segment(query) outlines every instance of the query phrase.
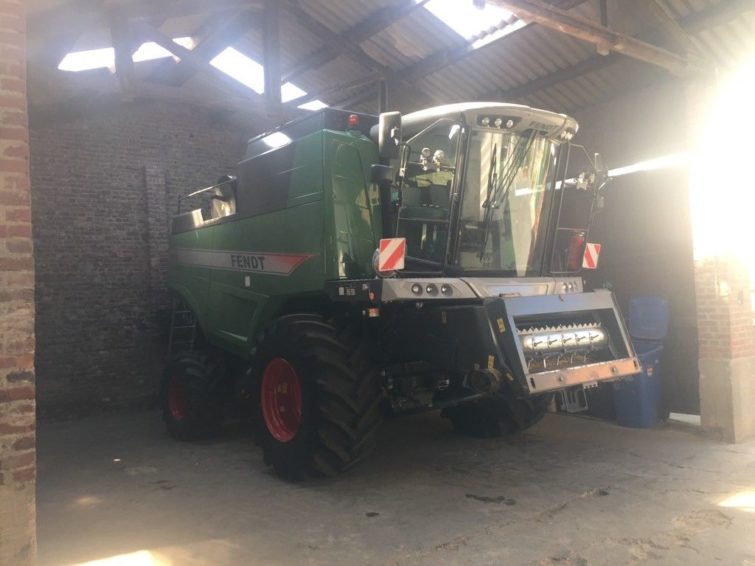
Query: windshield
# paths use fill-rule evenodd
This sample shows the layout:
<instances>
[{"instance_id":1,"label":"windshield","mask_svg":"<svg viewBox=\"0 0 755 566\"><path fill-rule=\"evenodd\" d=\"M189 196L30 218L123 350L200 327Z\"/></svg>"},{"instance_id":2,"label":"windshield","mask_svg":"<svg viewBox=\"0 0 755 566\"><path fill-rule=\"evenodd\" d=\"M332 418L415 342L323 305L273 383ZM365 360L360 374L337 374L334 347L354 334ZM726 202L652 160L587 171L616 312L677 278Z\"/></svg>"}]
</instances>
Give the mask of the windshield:
<instances>
[{"instance_id":1,"label":"windshield","mask_svg":"<svg viewBox=\"0 0 755 566\"><path fill-rule=\"evenodd\" d=\"M539 274L541 270L550 206L553 195L551 174L555 169L556 143L533 132L514 133L483 130L472 130L470 138L459 232L459 266L465 270L504 271L520 276Z\"/></svg>"},{"instance_id":2,"label":"windshield","mask_svg":"<svg viewBox=\"0 0 755 566\"><path fill-rule=\"evenodd\" d=\"M407 269L438 269L443 262L448 238L450 195L455 177L460 133L460 125L446 118L428 127L408 141L409 152L402 191L398 222L398 235L407 239Z\"/></svg>"}]
</instances>

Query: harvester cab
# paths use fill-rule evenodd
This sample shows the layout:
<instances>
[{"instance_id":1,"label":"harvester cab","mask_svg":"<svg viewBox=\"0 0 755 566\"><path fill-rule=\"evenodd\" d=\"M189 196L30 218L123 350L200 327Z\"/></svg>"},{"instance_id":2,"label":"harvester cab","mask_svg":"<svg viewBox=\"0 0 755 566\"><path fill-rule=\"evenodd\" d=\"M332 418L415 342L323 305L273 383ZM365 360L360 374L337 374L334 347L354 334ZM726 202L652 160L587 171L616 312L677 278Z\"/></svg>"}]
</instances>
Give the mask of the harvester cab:
<instances>
[{"instance_id":1,"label":"harvester cab","mask_svg":"<svg viewBox=\"0 0 755 566\"><path fill-rule=\"evenodd\" d=\"M382 416L439 408L460 432L487 437L519 430L538 422L558 391L567 410L577 408L583 388L639 372L640 367L613 294L605 290L585 291L580 270L596 267L601 246L589 241L589 227L606 177L598 159L578 175L567 173L577 122L565 115L510 104L465 102L402 115L394 111L377 117L327 109L253 138L234 176L188 196L210 196L211 206L178 213L172 223L169 281L179 312L192 314L192 351L178 352L168 367L163 385L164 415L171 433L185 439L212 428L223 392L238 391L259 418L258 434L267 460L285 477L335 473L351 466L366 453Z\"/></svg>"},{"instance_id":2,"label":"harvester cab","mask_svg":"<svg viewBox=\"0 0 755 566\"><path fill-rule=\"evenodd\" d=\"M384 307L405 303L415 307L404 311L394 333L396 351L420 357L434 367L467 374L466 384L477 383L484 391L506 388L522 396L594 385L599 382L635 373L640 370L614 297L607 291L583 292L582 268L596 268L600 246L588 242L589 227L608 176L598 154L587 169L567 178L570 152L585 150L570 143L578 124L567 116L509 104L475 103L449 105L402 116L394 112L383 114L371 131L383 163L375 166L373 178L381 185L384 237L374 257L377 278L362 282L330 282L333 298L346 297L358 302L371 296ZM396 174L392 180L384 171L387 165Z\"/></svg>"}]
</instances>

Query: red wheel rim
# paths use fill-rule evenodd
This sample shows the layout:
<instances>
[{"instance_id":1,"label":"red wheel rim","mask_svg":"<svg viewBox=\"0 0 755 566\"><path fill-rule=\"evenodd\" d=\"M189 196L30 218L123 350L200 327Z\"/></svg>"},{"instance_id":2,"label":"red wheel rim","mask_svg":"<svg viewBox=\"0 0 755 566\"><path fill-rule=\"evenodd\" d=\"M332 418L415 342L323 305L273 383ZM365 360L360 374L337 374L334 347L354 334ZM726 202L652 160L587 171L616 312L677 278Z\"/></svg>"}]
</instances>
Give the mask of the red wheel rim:
<instances>
[{"instance_id":1,"label":"red wheel rim","mask_svg":"<svg viewBox=\"0 0 755 566\"><path fill-rule=\"evenodd\" d=\"M174 376L170 381L167 394L168 408L172 418L176 421L182 421L186 416L187 397L185 385L181 383L178 377Z\"/></svg>"},{"instance_id":2,"label":"red wheel rim","mask_svg":"<svg viewBox=\"0 0 755 566\"><path fill-rule=\"evenodd\" d=\"M277 441L288 442L292 440L300 427L302 418L302 407L301 386L296 372L289 362L282 358L275 358L268 363L263 373L261 389L261 404L264 421L269 432Z\"/></svg>"}]
</instances>

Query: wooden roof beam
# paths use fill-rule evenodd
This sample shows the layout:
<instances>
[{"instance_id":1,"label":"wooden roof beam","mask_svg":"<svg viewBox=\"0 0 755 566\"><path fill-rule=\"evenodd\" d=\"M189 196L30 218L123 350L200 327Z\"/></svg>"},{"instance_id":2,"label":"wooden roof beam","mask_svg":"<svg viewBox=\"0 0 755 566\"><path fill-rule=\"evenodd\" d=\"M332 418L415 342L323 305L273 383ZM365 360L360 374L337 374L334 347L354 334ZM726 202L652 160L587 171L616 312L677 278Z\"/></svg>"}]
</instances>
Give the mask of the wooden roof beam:
<instances>
[{"instance_id":1,"label":"wooden roof beam","mask_svg":"<svg viewBox=\"0 0 755 566\"><path fill-rule=\"evenodd\" d=\"M209 28L209 32L191 51L203 60L208 62L251 29L262 25L262 19L256 9L239 13L233 13L222 18L218 15L218 21L214 23L216 16L210 16L209 20L212 25L203 26ZM198 68L182 57L180 62L166 61L153 71L149 76L149 80L175 86L182 86L197 72Z\"/></svg>"},{"instance_id":2,"label":"wooden roof beam","mask_svg":"<svg viewBox=\"0 0 755 566\"><path fill-rule=\"evenodd\" d=\"M378 71L384 74L388 69L378 62L373 59L362 50L361 46L345 38L344 36L333 31L303 9L298 0L287 0L285 4L286 9L290 13L298 20L300 24L328 45L328 47L340 54L351 58L372 71Z\"/></svg>"},{"instance_id":3,"label":"wooden roof beam","mask_svg":"<svg viewBox=\"0 0 755 566\"><path fill-rule=\"evenodd\" d=\"M670 45L674 47L676 51L686 54L689 57L698 57L703 60L702 53L703 51L692 35L685 30L673 16L666 6L661 5L657 0L640 0L633 5L643 18L649 21L654 28L658 30Z\"/></svg>"},{"instance_id":4,"label":"wooden roof beam","mask_svg":"<svg viewBox=\"0 0 755 566\"><path fill-rule=\"evenodd\" d=\"M613 53L607 56L596 56L544 76L519 86L504 90L499 89L482 94L477 100L513 100L527 96L537 91L549 88L558 84L608 67L622 60L623 56L617 53ZM688 34L694 34L714 26L729 22L747 11L755 11L755 6L751 0L738 0L731 4L727 3L716 5L701 11L687 15L678 22L681 28Z\"/></svg>"},{"instance_id":5,"label":"wooden roof beam","mask_svg":"<svg viewBox=\"0 0 755 566\"><path fill-rule=\"evenodd\" d=\"M346 41L358 45L404 18L412 12L426 4L428 0L402 0L392 5L384 7L371 14L361 22L341 34ZM336 58L341 52L329 44L303 58L292 66L282 77L282 81L292 81L304 73L318 68Z\"/></svg>"},{"instance_id":6,"label":"wooden roof beam","mask_svg":"<svg viewBox=\"0 0 755 566\"><path fill-rule=\"evenodd\" d=\"M198 51L187 49L176 43L158 29L144 22L133 22L132 26L136 35L142 40L151 41L159 45L180 59L182 63L189 65L196 71L205 71L220 84L225 86L232 93L256 103L262 103L263 97L230 77L210 64L211 58Z\"/></svg>"},{"instance_id":7,"label":"wooden roof beam","mask_svg":"<svg viewBox=\"0 0 755 566\"><path fill-rule=\"evenodd\" d=\"M661 48L628 35L619 33L590 20L568 13L567 11L539 0L486 0L510 11L523 20L541 25L595 45L600 50L618 53L664 68L679 76L687 74L690 70L690 64L686 57Z\"/></svg>"},{"instance_id":8,"label":"wooden roof beam","mask_svg":"<svg viewBox=\"0 0 755 566\"><path fill-rule=\"evenodd\" d=\"M115 71L123 93L129 96L134 96L136 88L136 77L135 68L133 60L133 54L137 48L137 45L132 34L128 21L113 14L111 21L111 38L115 55Z\"/></svg>"}]
</instances>

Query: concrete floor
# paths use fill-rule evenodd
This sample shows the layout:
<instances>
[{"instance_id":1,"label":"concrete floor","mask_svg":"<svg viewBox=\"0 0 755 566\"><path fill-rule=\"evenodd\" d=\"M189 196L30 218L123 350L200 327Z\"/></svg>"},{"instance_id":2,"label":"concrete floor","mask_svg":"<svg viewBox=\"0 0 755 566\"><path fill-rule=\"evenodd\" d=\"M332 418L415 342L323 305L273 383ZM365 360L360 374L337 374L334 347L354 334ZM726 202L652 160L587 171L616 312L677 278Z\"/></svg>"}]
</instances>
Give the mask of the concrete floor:
<instances>
[{"instance_id":1,"label":"concrete floor","mask_svg":"<svg viewBox=\"0 0 755 566\"><path fill-rule=\"evenodd\" d=\"M733 446L716 443L679 424L650 431L624 429L604 422L552 414L532 430L514 439L474 440L453 434L448 424L433 414L389 422L383 429L378 452L360 467L339 479L302 485L283 484L262 465L259 448L233 428L217 441L200 444L175 443L164 434L158 414L150 412L91 418L74 422L40 423L38 503L39 560L41 565L75 563L125 555L102 564L448 564L551 564L566 565L652 563L663 564L755 564L755 443Z\"/></svg>"}]
</instances>

